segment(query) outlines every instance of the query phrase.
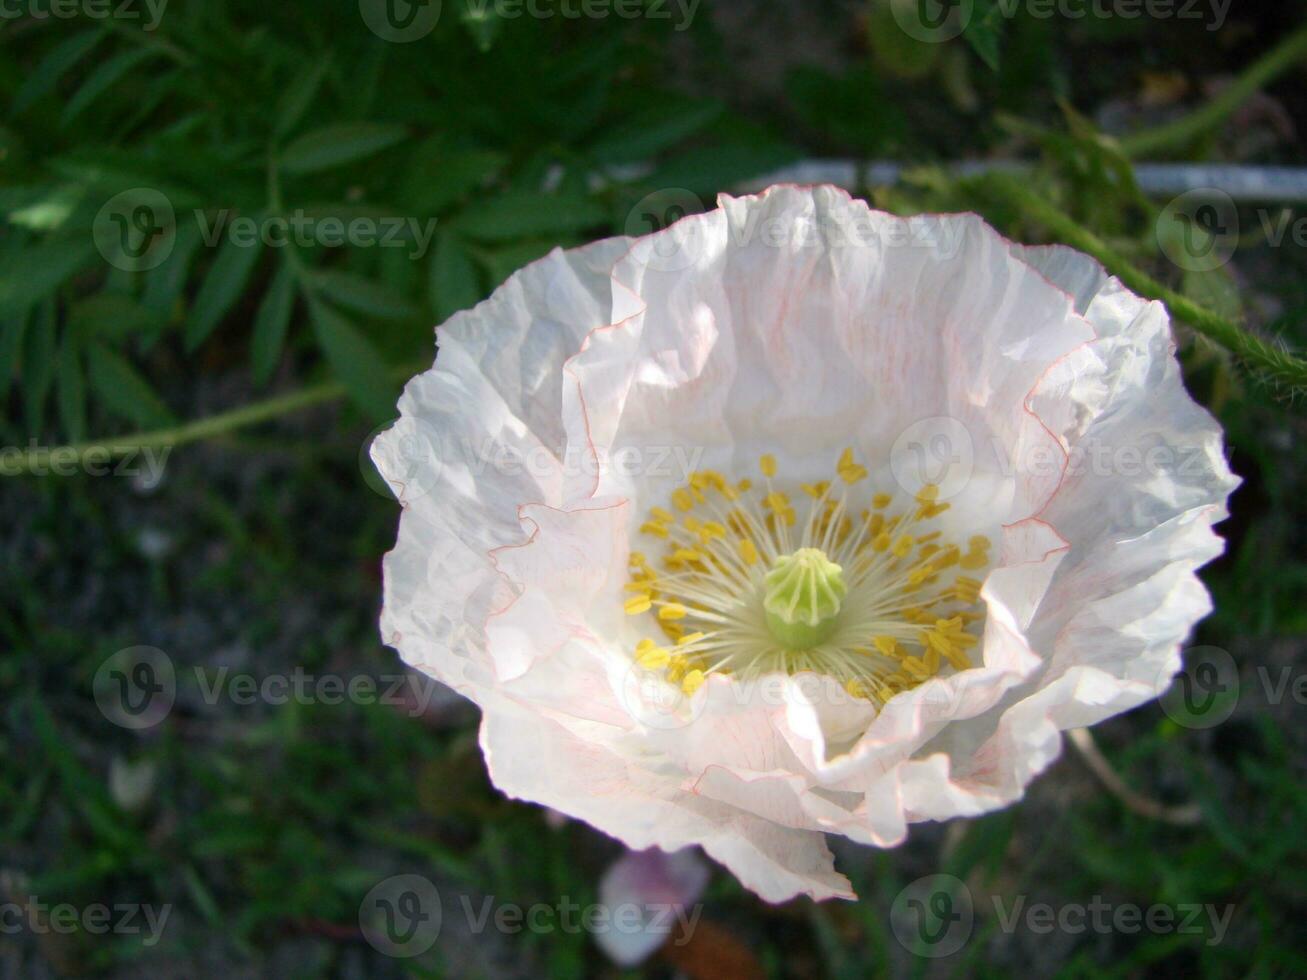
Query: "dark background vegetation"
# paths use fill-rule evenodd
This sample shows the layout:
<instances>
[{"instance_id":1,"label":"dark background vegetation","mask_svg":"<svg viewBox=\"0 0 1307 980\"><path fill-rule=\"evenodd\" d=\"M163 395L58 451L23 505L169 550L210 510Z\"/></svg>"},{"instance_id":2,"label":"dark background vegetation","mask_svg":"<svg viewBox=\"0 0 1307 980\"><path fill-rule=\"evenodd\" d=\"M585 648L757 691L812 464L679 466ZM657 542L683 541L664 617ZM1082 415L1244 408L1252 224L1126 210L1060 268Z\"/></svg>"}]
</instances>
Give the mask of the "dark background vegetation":
<instances>
[{"instance_id":1,"label":"dark background vegetation","mask_svg":"<svg viewBox=\"0 0 1307 980\"><path fill-rule=\"evenodd\" d=\"M953 158L1018 157L1038 165L1029 185L1166 284L1268 336L1300 345L1307 306L1307 254L1293 242L1268 247L1251 212L1235 260L1209 275L1184 274L1159 256L1152 202L1119 176L1126 157L1105 136L1156 127L1202 104L1304 21L1303 3L1235 5L1218 31L1209 19L983 17L966 36L938 46L912 43L879 6L848 2L704 2L684 32L671 20L478 19L452 0L427 38L402 45L375 36L350 0L172 0L154 32L126 19L15 17L0 25L0 442L24 450L166 428L306 390L316 404L173 448L157 486L139 476L5 475L0 499L0 901L172 903L172 920L155 948L132 936L0 935L0 976L615 976L618 972L585 935L464 935L451 926L431 954L413 961L385 958L359 937L359 900L383 876L417 871L453 894L515 902L590 901L617 846L582 825L548 826L539 809L503 800L488 783L475 739L476 710L450 697L419 717L386 705L208 705L188 680L167 720L143 733L110 726L91 697L95 671L112 652L143 643L163 650L183 670L394 674L397 658L378 641L379 557L391 545L398 516L363 455L369 433L389 416L405 370L430 362L433 325L553 246L652 229L632 206L653 191L677 187L702 199L806 157L892 158L913 165L909 181L866 194L893 211L975 209L1021 240L1048 239L1048 229L941 168ZM1307 671L1301 398L1181 333L1190 389L1226 424L1234 467L1247 481L1234 498L1227 555L1203 573L1218 605L1194 641L1227 649L1241 670L1242 695L1231 719L1206 731L1183 728L1151 704L1093 730L1101 750L1129 786L1166 804L1197 804L1200 822L1181 827L1134 812L1070 750L1016 807L972 822L919 826L895 852L838 847L861 902L769 906L716 872L694 941L642 967L649 976L1095 975L1270 976L1307 974L1307 791L1302 703L1268 698L1262 675ZM1233 903L1232 927L1218 946L1197 935L1003 933L985 907L964 950L935 963L913 958L892 936L888 906L906 882L940 870L965 878L976 896L1027 894L1031 902ZM187 229L195 208L208 215L397 215L438 222L432 249L208 247ZM1158 155L1178 160L1303 164L1304 70L1296 66L1233 114ZM94 247L95 216L116 193L141 186L164 192L179 214L177 247L156 271L116 270Z\"/></svg>"}]
</instances>

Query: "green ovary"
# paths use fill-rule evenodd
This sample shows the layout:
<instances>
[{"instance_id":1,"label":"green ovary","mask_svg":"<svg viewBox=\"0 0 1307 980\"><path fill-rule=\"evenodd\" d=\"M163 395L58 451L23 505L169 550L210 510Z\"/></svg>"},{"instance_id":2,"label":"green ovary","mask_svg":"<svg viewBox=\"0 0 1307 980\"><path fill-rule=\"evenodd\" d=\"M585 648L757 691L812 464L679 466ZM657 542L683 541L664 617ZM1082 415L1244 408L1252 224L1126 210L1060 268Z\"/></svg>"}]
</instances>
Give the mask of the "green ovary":
<instances>
[{"instance_id":1,"label":"green ovary","mask_svg":"<svg viewBox=\"0 0 1307 980\"><path fill-rule=\"evenodd\" d=\"M841 566L830 561L822 550L815 548L802 548L790 554L778 557L764 578L765 592L763 603L768 628L777 641L787 649L798 651L809 649L822 643L835 628L839 611L847 590Z\"/></svg>"}]
</instances>

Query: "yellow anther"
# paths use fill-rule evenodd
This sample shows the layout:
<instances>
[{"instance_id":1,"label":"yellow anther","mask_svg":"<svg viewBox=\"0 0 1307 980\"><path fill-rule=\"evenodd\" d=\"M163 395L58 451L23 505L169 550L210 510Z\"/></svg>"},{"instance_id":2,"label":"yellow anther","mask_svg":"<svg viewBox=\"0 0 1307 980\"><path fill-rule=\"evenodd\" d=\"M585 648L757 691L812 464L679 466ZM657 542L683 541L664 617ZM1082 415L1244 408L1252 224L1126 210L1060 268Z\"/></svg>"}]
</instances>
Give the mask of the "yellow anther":
<instances>
[{"instance_id":1,"label":"yellow anther","mask_svg":"<svg viewBox=\"0 0 1307 980\"><path fill-rule=\"evenodd\" d=\"M898 643L893 637L885 636L876 636L873 640L873 644L878 651L883 655L887 657L895 657L898 652Z\"/></svg>"},{"instance_id":2,"label":"yellow anther","mask_svg":"<svg viewBox=\"0 0 1307 980\"><path fill-rule=\"evenodd\" d=\"M708 634L701 632L693 632L680 637L677 641L677 645L686 645L694 643L705 638Z\"/></svg>"},{"instance_id":3,"label":"yellow anther","mask_svg":"<svg viewBox=\"0 0 1307 980\"><path fill-rule=\"evenodd\" d=\"M698 669L693 669L686 673L681 683L681 687L685 694L690 695L694 694L703 684L705 680L705 676L702 670Z\"/></svg>"},{"instance_id":4,"label":"yellow anther","mask_svg":"<svg viewBox=\"0 0 1307 980\"><path fill-rule=\"evenodd\" d=\"M686 529L692 532L697 532L702 525L700 520L692 516L688 515L683 519L683 524Z\"/></svg>"},{"instance_id":5,"label":"yellow anther","mask_svg":"<svg viewBox=\"0 0 1307 980\"><path fill-rule=\"evenodd\" d=\"M775 477L777 470L777 464L774 456L770 454L765 454L760 457L759 464L762 474L769 479Z\"/></svg>"},{"instance_id":6,"label":"yellow anther","mask_svg":"<svg viewBox=\"0 0 1307 980\"><path fill-rule=\"evenodd\" d=\"M672 558L680 562L702 562L704 558L703 554L697 550L688 548L678 548L673 553Z\"/></svg>"},{"instance_id":7,"label":"yellow anther","mask_svg":"<svg viewBox=\"0 0 1307 980\"><path fill-rule=\"evenodd\" d=\"M751 566L755 564L759 561L759 555L756 547L753 541L747 538L739 539L738 548L740 555L746 566Z\"/></svg>"},{"instance_id":8,"label":"yellow anther","mask_svg":"<svg viewBox=\"0 0 1307 980\"><path fill-rule=\"evenodd\" d=\"M820 499L829 489L830 485L830 481L820 481L814 484L801 484L801 488L806 494L814 499Z\"/></svg>"},{"instance_id":9,"label":"yellow anther","mask_svg":"<svg viewBox=\"0 0 1307 980\"><path fill-rule=\"evenodd\" d=\"M672 502L676 508L682 511L688 511L693 508L694 501L689 491L684 488L677 488L671 495Z\"/></svg>"},{"instance_id":10,"label":"yellow anther","mask_svg":"<svg viewBox=\"0 0 1307 980\"><path fill-rule=\"evenodd\" d=\"M662 538L666 538L670 535L667 526L657 522L649 521L641 524L639 530L643 533Z\"/></svg>"},{"instance_id":11,"label":"yellow anther","mask_svg":"<svg viewBox=\"0 0 1307 980\"><path fill-rule=\"evenodd\" d=\"M919 586L928 579L935 573L935 569L928 562L914 569L908 574L907 579L910 586Z\"/></svg>"},{"instance_id":12,"label":"yellow anther","mask_svg":"<svg viewBox=\"0 0 1307 980\"><path fill-rule=\"evenodd\" d=\"M704 523L700 533L701 539L706 542L715 538L725 538L727 534L726 528L718 522L710 521Z\"/></svg>"},{"instance_id":13,"label":"yellow anther","mask_svg":"<svg viewBox=\"0 0 1307 980\"><path fill-rule=\"evenodd\" d=\"M686 607L679 603L672 602L662 605L659 609L657 615L660 620L665 621L678 620L683 618L687 615L688 611Z\"/></svg>"},{"instance_id":14,"label":"yellow anther","mask_svg":"<svg viewBox=\"0 0 1307 980\"><path fill-rule=\"evenodd\" d=\"M837 473L845 483L851 485L867 477L868 473L867 469L855 461L852 448L847 448L842 452L837 465Z\"/></svg>"},{"instance_id":15,"label":"yellow anther","mask_svg":"<svg viewBox=\"0 0 1307 980\"><path fill-rule=\"evenodd\" d=\"M872 541L872 548L877 552L885 552L890 548L892 541L891 536L886 532L882 531L876 535Z\"/></svg>"},{"instance_id":16,"label":"yellow anther","mask_svg":"<svg viewBox=\"0 0 1307 980\"><path fill-rule=\"evenodd\" d=\"M844 684L844 688L849 695L855 698L866 699L868 696L867 692L861 681L854 679L847 679Z\"/></svg>"},{"instance_id":17,"label":"yellow anther","mask_svg":"<svg viewBox=\"0 0 1307 980\"><path fill-rule=\"evenodd\" d=\"M939 489L938 485L932 484L925 484L918 492L915 496L915 500L919 503L924 503L933 502L938 499Z\"/></svg>"},{"instance_id":18,"label":"yellow anther","mask_svg":"<svg viewBox=\"0 0 1307 980\"><path fill-rule=\"evenodd\" d=\"M752 481L747 478L742 478L736 485L736 489L741 493L746 493L752 489Z\"/></svg>"},{"instance_id":19,"label":"yellow anther","mask_svg":"<svg viewBox=\"0 0 1307 980\"><path fill-rule=\"evenodd\" d=\"M629 592L649 594L653 585L652 580L643 578L630 581L624 585L624 590Z\"/></svg>"},{"instance_id":20,"label":"yellow anther","mask_svg":"<svg viewBox=\"0 0 1307 980\"><path fill-rule=\"evenodd\" d=\"M913 538L909 535L905 534L900 536L893 546L892 553L899 558L905 558L911 552L913 545Z\"/></svg>"},{"instance_id":21,"label":"yellow anther","mask_svg":"<svg viewBox=\"0 0 1307 980\"><path fill-rule=\"evenodd\" d=\"M989 563L988 555L982 551L972 551L959 559L959 566L964 569L969 570L975 570L983 568Z\"/></svg>"},{"instance_id":22,"label":"yellow anther","mask_svg":"<svg viewBox=\"0 0 1307 980\"><path fill-rule=\"evenodd\" d=\"M650 640L644 640L637 647L636 661L642 667L652 670L662 669L668 665L671 659L671 654L665 648L659 647Z\"/></svg>"},{"instance_id":23,"label":"yellow anther","mask_svg":"<svg viewBox=\"0 0 1307 980\"><path fill-rule=\"evenodd\" d=\"M633 596L625 601L624 606L625 612L629 615L637 615L648 611L652 605L652 597L647 593Z\"/></svg>"},{"instance_id":24,"label":"yellow anther","mask_svg":"<svg viewBox=\"0 0 1307 980\"><path fill-rule=\"evenodd\" d=\"M891 495L887 493L876 493L872 499L872 506L877 509L882 509L886 507L891 503L892 499Z\"/></svg>"},{"instance_id":25,"label":"yellow anther","mask_svg":"<svg viewBox=\"0 0 1307 980\"><path fill-rule=\"evenodd\" d=\"M983 551L988 549L991 545L989 538L982 535L977 535L969 538L969 548L974 551Z\"/></svg>"},{"instance_id":26,"label":"yellow anther","mask_svg":"<svg viewBox=\"0 0 1307 980\"><path fill-rule=\"evenodd\" d=\"M914 656L909 656L902 659L902 665L905 671L915 679L919 681L928 678L930 674L922 660Z\"/></svg>"},{"instance_id":27,"label":"yellow anther","mask_svg":"<svg viewBox=\"0 0 1307 980\"><path fill-rule=\"evenodd\" d=\"M653 518L660 522L670 524L675 522L675 516L670 512L663 508L655 506L650 509L650 513Z\"/></svg>"}]
</instances>

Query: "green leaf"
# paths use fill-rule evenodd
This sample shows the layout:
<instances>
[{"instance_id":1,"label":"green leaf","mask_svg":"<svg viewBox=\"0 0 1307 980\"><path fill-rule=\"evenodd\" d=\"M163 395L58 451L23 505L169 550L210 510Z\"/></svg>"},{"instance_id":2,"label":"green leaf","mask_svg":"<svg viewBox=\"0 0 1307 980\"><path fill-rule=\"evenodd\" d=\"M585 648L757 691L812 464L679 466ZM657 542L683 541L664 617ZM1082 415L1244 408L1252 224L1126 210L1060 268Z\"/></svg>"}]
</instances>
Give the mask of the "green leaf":
<instances>
[{"instance_id":1,"label":"green leaf","mask_svg":"<svg viewBox=\"0 0 1307 980\"><path fill-rule=\"evenodd\" d=\"M62 127L67 127L98 98L129 72L146 60L161 53L153 47L138 47L118 54L101 63L86 79L65 105L60 119Z\"/></svg>"},{"instance_id":2,"label":"green leaf","mask_svg":"<svg viewBox=\"0 0 1307 980\"><path fill-rule=\"evenodd\" d=\"M345 317L322 301L309 296L310 315L318 343L327 361L353 401L368 415L379 422L395 414L396 392L385 363L371 342Z\"/></svg>"},{"instance_id":3,"label":"green leaf","mask_svg":"<svg viewBox=\"0 0 1307 980\"><path fill-rule=\"evenodd\" d=\"M244 289L262 249L262 240L246 243L229 238L220 250L198 292L185 329L185 348L192 352L203 343L231 308Z\"/></svg>"},{"instance_id":4,"label":"green leaf","mask_svg":"<svg viewBox=\"0 0 1307 980\"><path fill-rule=\"evenodd\" d=\"M25 80L15 97L12 107L13 113L21 113L34 102L54 90L62 78L109 33L96 27L71 36L53 48Z\"/></svg>"},{"instance_id":5,"label":"green leaf","mask_svg":"<svg viewBox=\"0 0 1307 980\"><path fill-rule=\"evenodd\" d=\"M964 31L964 36L978 55L992 71L998 72L1000 65L1000 55L999 44L1001 30L1004 22L1000 7L989 0L977 0L973 16Z\"/></svg>"},{"instance_id":6,"label":"green leaf","mask_svg":"<svg viewBox=\"0 0 1307 980\"><path fill-rule=\"evenodd\" d=\"M439 213L495 177L509 161L502 153L486 150L474 150L446 153L440 149L439 140L428 140L414 152L398 200L419 214Z\"/></svg>"},{"instance_id":7,"label":"green leaf","mask_svg":"<svg viewBox=\"0 0 1307 980\"><path fill-rule=\"evenodd\" d=\"M678 143L707 126L722 114L723 104L713 101L669 98L606 132L592 147L592 153L601 164L613 164L644 160Z\"/></svg>"},{"instance_id":8,"label":"green leaf","mask_svg":"<svg viewBox=\"0 0 1307 980\"><path fill-rule=\"evenodd\" d=\"M483 296L476 266L462 241L455 235L449 232L440 232L437 237L436 248L431 262L429 283L431 304L438 320L442 322L455 312L471 307Z\"/></svg>"},{"instance_id":9,"label":"green leaf","mask_svg":"<svg viewBox=\"0 0 1307 980\"><path fill-rule=\"evenodd\" d=\"M146 283L141 302L142 306L166 316L170 316L185 287L192 263L202 241L201 231L197 222L186 222L178 225L172 251L164 262L146 274Z\"/></svg>"},{"instance_id":10,"label":"green leaf","mask_svg":"<svg viewBox=\"0 0 1307 980\"><path fill-rule=\"evenodd\" d=\"M94 344L88 352L89 381L97 396L111 412L144 428L153 428L173 424L174 417L163 401L141 374L122 356L102 344Z\"/></svg>"},{"instance_id":11,"label":"green leaf","mask_svg":"<svg viewBox=\"0 0 1307 980\"><path fill-rule=\"evenodd\" d=\"M263 385L268 380L281 354L294 305L296 281L294 266L288 261L283 263L262 300L256 315L251 344L251 352L253 376L256 384Z\"/></svg>"},{"instance_id":12,"label":"green leaf","mask_svg":"<svg viewBox=\"0 0 1307 980\"><path fill-rule=\"evenodd\" d=\"M793 161L798 155L787 146L771 143L735 143L691 149L671 159L658 171L644 182L651 186L663 188L685 188L697 194L709 195L721 188L755 177L764 175Z\"/></svg>"},{"instance_id":13,"label":"green leaf","mask_svg":"<svg viewBox=\"0 0 1307 980\"><path fill-rule=\"evenodd\" d=\"M164 318L160 313L142 306L128 296L115 293L101 293L79 300L70 307L68 315L69 329L80 338L122 340L137 334L154 331L163 324Z\"/></svg>"},{"instance_id":14,"label":"green leaf","mask_svg":"<svg viewBox=\"0 0 1307 980\"><path fill-rule=\"evenodd\" d=\"M54 292L67 278L87 265L95 248L90 235L50 240L10 249L0 257L0 317L26 311L36 302Z\"/></svg>"},{"instance_id":15,"label":"green leaf","mask_svg":"<svg viewBox=\"0 0 1307 980\"><path fill-rule=\"evenodd\" d=\"M553 195L523 191L512 191L470 207L457 219L456 228L468 237L490 242L507 241L518 238L539 237L591 229L606 224L607 212L594 198L576 194Z\"/></svg>"},{"instance_id":16,"label":"green leaf","mask_svg":"<svg viewBox=\"0 0 1307 980\"><path fill-rule=\"evenodd\" d=\"M298 125L317 94L324 75L330 63L330 57L316 59L312 66L301 72L285 92L279 102L274 129L274 136L279 140L285 137Z\"/></svg>"},{"instance_id":17,"label":"green leaf","mask_svg":"<svg viewBox=\"0 0 1307 980\"><path fill-rule=\"evenodd\" d=\"M4 400L10 388L15 370L20 360L24 335L26 331L28 319L26 315L15 315L4 318L0 323L0 409L3 409Z\"/></svg>"},{"instance_id":18,"label":"green leaf","mask_svg":"<svg viewBox=\"0 0 1307 980\"><path fill-rule=\"evenodd\" d=\"M64 337L60 348L57 379L57 401L64 428L70 441L79 442L86 437L86 402L85 379L80 354L80 347L76 337L69 331Z\"/></svg>"},{"instance_id":19,"label":"green leaf","mask_svg":"<svg viewBox=\"0 0 1307 980\"><path fill-rule=\"evenodd\" d=\"M359 160L392 146L406 138L407 132L403 126L376 123L357 122L332 125L311 132L289 144L282 153L280 162L283 170L291 174L312 173Z\"/></svg>"},{"instance_id":20,"label":"green leaf","mask_svg":"<svg viewBox=\"0 0 1307 980\"><path fill-rule=\"evenodd\" d=\"M385 284L372 281L348 272L332 270L315 270L309 274L310 284L339 306L369 316L391 319L415 319L421 315L418 308Z\"/></svg>"},{"instance_id":21,"label":"green leaf","mask_svg":"<svg viewBox=\"0 0 1307 980\"><path fill-rule=\"evenodd\" d=\"M29 332L22 359L22 378L24 389L24 407L26 428L29 434L36 435L40 430L43 420L45 405L54 372L56 354L55 313L53 300L48 300L38 309Z\"/></svg>"}]
</instances>

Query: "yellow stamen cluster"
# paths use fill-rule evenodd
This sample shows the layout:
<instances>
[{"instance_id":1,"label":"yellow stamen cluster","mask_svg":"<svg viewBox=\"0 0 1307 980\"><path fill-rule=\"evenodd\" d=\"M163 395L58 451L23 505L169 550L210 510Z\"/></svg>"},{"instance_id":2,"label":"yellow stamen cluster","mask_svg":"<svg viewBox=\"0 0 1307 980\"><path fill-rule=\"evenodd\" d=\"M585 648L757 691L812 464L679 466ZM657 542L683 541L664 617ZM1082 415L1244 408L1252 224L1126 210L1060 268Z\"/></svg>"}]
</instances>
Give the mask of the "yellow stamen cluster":
<instances>
[{"instance_id":1,"label":"yellow stamen cluster","mask_svg":"<svg viewBox=\"0 0 1307 980\"><path fill-rule=\"evenodd\" d=\"M631 552L626 613L651 614L663 637L640 640L633 657L642 668L665 672L667 679L693 694L713 672L748 679L772 672L814 671L835 677L852 696L882 703L947 669L962 670L972 666L983 574L968 575L990 567L989 538L975 534L963 548L929 525L949 508L933 485L924 486L905 508L895 509L892 494L861 492L869 472L847 448L836 462L834 479L799 486L807 515L801 523L792 491L778 482L776 458L764 454L759 462L762 481L730 481L716 471L698 471L671 494L671 508L653 507L640 529L665 550L655 562L641 552ZM811 567L837 568L845 592L838 602L823 602L821 628L795 642L792 629L780 636L774 613L770 629L765 602L769 577L775 587L800 551Z\"/></svg>"}]
</instances>

